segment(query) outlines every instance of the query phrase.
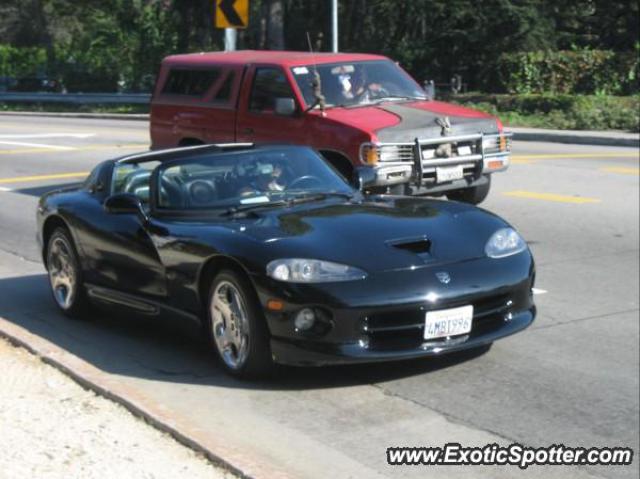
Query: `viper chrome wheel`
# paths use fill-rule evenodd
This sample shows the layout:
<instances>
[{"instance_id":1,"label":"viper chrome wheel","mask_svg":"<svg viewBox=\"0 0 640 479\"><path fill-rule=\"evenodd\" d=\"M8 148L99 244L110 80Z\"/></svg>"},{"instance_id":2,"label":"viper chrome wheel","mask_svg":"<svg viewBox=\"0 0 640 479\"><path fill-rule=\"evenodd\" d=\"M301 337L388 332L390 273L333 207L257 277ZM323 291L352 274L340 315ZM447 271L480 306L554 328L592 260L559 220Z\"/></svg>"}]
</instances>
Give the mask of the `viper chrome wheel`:
<instances>
[{"instance_id":1,"label":"viper chrome wheel","mask_svg":"<svg viewBox=\"0 0 640 479\"><path fill-rule=\"evenodd\" d=\"M249 353L250 329L250 323L244 298L237 287L227 280L217 283L211 299L210 311L212 332L218 352L226 365L233 370L240 369L246 361Z\"/></svg>"},{"instance_id":2,"label":"viper chrome wheel","mask_svg":"<svg viewBox=\"0 0 640 479\"><path fill-rule=\"evenodd\" d=\"M50 282L54 298L60 308L67 310L71 308L74 302L77 291L77 286L78 274L73 257L73 251L70 245L62 235L53 238L49 248L47 262Z\"/></svg>"},{"instance_id":3,"label":"viper chrome wheel","mask_svg":"<svg viewBox=\"0 0 640 479\"><path fill-rule=\"evenodd\" d=\"M47 242L46 259L46 264L52 295L56 304L65 315L74 319L86 319L89 307L89 303L84 288L82 273L78 256L69 232L66 228L57 228L49 238Z\"/></svg>"}]
</instances>

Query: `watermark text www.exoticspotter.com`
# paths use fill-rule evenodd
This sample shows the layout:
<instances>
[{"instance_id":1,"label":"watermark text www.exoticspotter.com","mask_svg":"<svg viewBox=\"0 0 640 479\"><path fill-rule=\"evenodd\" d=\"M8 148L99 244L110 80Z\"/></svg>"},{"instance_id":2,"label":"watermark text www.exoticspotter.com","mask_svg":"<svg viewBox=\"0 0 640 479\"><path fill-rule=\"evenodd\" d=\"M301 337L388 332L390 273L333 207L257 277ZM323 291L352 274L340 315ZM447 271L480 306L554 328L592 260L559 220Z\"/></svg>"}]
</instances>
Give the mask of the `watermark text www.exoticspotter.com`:
<instances>
[{"instance_id":1,"label":"watermark text www.exoticspotter.com","mask_svg":"<svg viewBox=\"0 0 640 479\"><path fill-rule=\"evenodd\" d=\"M387 452L387 462L391 465L505 465L517 466L524 470L533 465L630 465L633 461L633 449L624 447L605 447L599 448L569 447L561 444L537 448L529 447L516 443L506 446L501 446L495 443L479 447L464 447L458 443L448 443L441 447L388 447Z\"/></svg>"}]
</instances>

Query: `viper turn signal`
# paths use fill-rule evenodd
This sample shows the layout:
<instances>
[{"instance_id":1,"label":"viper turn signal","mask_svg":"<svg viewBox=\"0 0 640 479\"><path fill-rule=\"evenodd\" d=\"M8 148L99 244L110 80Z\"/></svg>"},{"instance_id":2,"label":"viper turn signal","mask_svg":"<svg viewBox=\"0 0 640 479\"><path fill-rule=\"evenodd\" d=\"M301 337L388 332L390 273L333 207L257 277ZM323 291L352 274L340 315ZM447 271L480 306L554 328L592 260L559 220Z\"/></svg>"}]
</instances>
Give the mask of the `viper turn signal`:
<instances>
[{"instance_id":1,"label":"viper turn signal","mask_svg":"<svg viewBox=\"0 0 640 479\"><path fill-rule=\"evenodd\" d=\"M272 311L282 311L284 308L284 304L281 300L271 299L267 301L267 309L271 310Z\"/></svg>"}]
</instances>

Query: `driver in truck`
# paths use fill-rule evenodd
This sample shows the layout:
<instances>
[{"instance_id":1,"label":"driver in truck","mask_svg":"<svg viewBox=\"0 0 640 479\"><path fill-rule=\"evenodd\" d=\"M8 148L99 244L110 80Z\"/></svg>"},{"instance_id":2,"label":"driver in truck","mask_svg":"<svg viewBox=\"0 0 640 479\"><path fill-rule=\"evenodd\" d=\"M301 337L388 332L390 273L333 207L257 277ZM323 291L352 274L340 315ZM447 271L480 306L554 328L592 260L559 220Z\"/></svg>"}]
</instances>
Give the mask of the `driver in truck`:
<instances>
[{"instance_id":1,"label":"driver in truck","mask_svg":"<svg viewBox=\"0 0 640 479\"><path fill-rule=\"evenodd\" d=\"M342 96L348 103L355 104L369 103L374 99L379 97L383 94L383 89L379 83L368 83L365 69L361 66L354 64L352 73L343 72L339 76L339 82L342 88Z\"/></svg>"}]
</instances>

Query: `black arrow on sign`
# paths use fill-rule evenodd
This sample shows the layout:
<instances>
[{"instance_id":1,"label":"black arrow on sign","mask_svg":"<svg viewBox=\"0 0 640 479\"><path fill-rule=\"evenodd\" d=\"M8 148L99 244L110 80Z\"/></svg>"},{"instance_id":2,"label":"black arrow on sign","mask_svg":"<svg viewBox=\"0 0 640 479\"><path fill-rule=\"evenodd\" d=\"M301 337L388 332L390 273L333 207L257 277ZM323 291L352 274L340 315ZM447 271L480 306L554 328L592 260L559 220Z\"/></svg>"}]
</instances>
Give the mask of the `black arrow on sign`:
<instances>
[{"instance_id":1,"label":"black arrow on sign","mask_svg":"<svg viewBox=\"0 0 640 479\"><path fill-rule=\"evenodd\" d=\"M245 26L242 20L235 9L234 6L236 0L222 0L219 5L220 11L224 14L227 19L228 23L235 26Z\"/></svg>"}]
</instances>

